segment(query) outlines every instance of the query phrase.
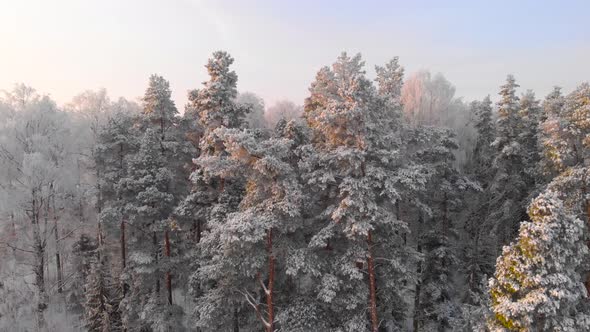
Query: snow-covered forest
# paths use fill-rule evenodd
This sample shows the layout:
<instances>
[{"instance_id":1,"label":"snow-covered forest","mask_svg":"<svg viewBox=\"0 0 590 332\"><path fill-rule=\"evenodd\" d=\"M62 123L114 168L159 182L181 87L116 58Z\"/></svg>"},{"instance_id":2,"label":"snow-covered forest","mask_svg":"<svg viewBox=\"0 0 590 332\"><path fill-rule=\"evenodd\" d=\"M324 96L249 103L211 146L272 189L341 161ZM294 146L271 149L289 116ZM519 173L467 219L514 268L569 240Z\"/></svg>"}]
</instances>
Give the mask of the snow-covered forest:
<instances>
[{"instance_id":1,"label":"snow-covered forest","mask_svg":"<svg viewBox=\"0 0 590 332\"><path fill-rule=\"evenodd\" d=\"M590 331L590 231L590 85L584 82L571 92L556 88L545 97L518 85L518 78L510 75L482 100L466 101L456 95L455 87L441 74L404 72L403 60L395 56L386 64L366 65L360 55L343 54L317 72L304 101L283 100L269 106L253 92L241 91L230 54L218 50L205 63L209 78L189 92L187 105L175 105L168 80L155 74L146 79L145 93L140 100L112 99L105 90L85 91L62 105L23 83L10 87L0 96L0 331L174 332L179 331L353 332L360 331Z\"/></svg>"}]
</instances>

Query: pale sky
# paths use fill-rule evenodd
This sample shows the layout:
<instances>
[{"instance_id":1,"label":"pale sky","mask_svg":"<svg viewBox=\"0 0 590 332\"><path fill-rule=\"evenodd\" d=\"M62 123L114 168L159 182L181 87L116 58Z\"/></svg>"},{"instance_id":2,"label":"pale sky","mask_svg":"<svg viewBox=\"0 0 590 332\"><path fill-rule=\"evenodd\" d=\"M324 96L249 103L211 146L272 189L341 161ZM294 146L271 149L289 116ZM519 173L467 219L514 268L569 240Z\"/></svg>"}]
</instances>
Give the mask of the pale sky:
<instances>
[{"instance_id":1,"label":"pale sky","mask_svg":"<svg viewBox=\"0 0 590 332\"><path fill-rule=\"evenodd\" d=\"M236 59L234 68L239 75L238 90L257 93L269 104L285 98L301 104L318 69L333 62L342 51L361 52L367 63L367 72L373 76L373 67L397 55L407 72L425 69L443 73L457 88L457 94L469 100L491 94L494 98L507 73L513 73L523 89L532 89L543 98L555 84L569 91L582 81L590 80L590 1L470 1L435 1L261 0L160 0L0 0L0 89L10 89L14 83L22 82L50 95L60 103L68 102L75 95L87 89L106 88L113 99L119 96L135 99L143 94L150 74L157 73L169 80L178 109L184 109L187 90L198 87L207 77L204 65L212 52L219 49L228 51Z\"/></svg>"}]
</instances>

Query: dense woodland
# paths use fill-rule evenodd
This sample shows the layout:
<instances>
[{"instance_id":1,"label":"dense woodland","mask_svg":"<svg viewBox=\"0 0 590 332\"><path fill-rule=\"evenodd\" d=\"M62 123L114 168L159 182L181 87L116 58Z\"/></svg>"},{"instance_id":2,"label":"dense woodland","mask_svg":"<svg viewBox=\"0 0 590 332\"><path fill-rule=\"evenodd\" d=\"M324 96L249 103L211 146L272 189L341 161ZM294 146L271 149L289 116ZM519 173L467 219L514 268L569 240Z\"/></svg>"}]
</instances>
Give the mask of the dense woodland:
<instances>
[{"instance_id":1,"label":"dense woodland","mask_svg":"<svg viewBox=\"0 0 590 332\"><path fill-rule=\"evenodd\" d=\"M455 87L442 76L423 72L405 75L397 57L367 74L361 56L343 54L330 66L320 68L301 107L287 100L265 108L263 100L251 92L238 93L238 76L232 69L233 58L225 52L215 52L205 66L210 78L188 94L188 102L180 112L172 99L168 80L153 74L140 101L111 100L105 90L83 92L64 106L20 83L0 99L0 331L156 331L292 331L590 331L590 255L589 250L590 182L590 86L586 82L573 91L554 90L544 98L520 87L511 75L483 100L467 102L455 96Z\"/></svg>"}]
</instances>

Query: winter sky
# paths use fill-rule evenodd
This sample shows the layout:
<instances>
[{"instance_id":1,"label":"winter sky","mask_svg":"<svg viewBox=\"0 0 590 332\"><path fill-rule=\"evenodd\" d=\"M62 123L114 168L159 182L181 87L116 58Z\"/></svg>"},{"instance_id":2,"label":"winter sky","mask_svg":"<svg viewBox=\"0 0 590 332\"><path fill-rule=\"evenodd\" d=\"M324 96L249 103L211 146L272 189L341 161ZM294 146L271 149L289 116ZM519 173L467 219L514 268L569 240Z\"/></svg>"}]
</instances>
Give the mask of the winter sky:
<instances>
[{"instance_id":1,"label":"winter sky","mask_svg":"<svg viewBox=\"0 0 590 332\"><path fill-rule=\"evenodd\" d=\"M533 89L542 97L555 85L561 85L568 91L584 80L590 79L590 1L434 1L269 0L51 0L0 0L0 89L10 89L15 82L23 82L53 96L61 104L85 89L107 88L112 97L122 96L133 98L142 95L150 73L159 73L169 80L178 106L182 109L186 101L186 91L199 86L207 77L203 66L212 52L221 49L229 51L236 59L235 68L239 76L238 90L256 92L269 103L285 98L302 103L310 83L321 66L332 63L341 51L361 52L367 63L367 70L372 76L374 67L397 55L408 72L424 69L443 73L457 88L457 93L467 99L480 98L491 92L494 98L507 73L513 73L523 89Z\"/></svg>"}]
</instances>

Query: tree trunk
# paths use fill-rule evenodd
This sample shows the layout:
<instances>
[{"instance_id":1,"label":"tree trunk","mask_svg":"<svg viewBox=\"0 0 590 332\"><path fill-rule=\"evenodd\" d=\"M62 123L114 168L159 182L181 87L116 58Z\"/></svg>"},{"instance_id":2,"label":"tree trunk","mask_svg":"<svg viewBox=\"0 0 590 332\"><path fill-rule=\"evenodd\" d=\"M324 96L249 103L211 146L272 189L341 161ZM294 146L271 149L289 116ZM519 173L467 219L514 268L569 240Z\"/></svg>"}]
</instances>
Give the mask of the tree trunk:
<instances>
[{"instance_id":1,"label":"tree trunk","mask_svg":"<svg viewBox=\"0 0 590 332\"><path fill-rule=\"evenodd\" d=\"M273 237L272 228L267 231L267 246L269 270L269 276L268 285L266 291L268 324L266 328L267 332L274 332L274 312L273 293L275 273L275 258L273 252Z\"/></svg>"},{"instance_id":2,"label":"tree trunk","mask_svg":"<svg viewBox=\"0 0 590 332\"><path fill-rule=\"evenodd\" d=\"M35 246L35 265L34 269L35 275L35 284L38 290L37 317L37 323L40 331L44 331L46 324L44 316L44 312L47 307L47 297L45 289L44 267L45 263L45 255L44 248L41 243L38 242ZM36 235L36 239L40 240L40 236Z\"/></svg>"},{"instance_id":3,"label":"tree trunk","mask_svg":"<svg viewBox=\"0 0 590 332\"><path fill-rule=\"evenodd\" d=\"M101 187L100 184L100 171L98 165L96 166L97 190L97 241L99 250L97 252L99 262L102 262L101 257L103 242L102 226L100 216L102 209Z\"/></svg>"},{"instance_id":4,"label":"tree trunk","mask_svg":"<svg viewBox=\"0 0 590 332\"><path fill-rule=\"evenodd\" d=\"M401 214L400 203L399 199L398 199L395 204L396 213L396 217L398 221L401 221L402 219ZM407 245L407 234L405 231L402 235L403 244L406 245Z\"/></svg>"},{"instance_id":5,"label":"tree trunk","mask_svg":"<svg viewBox=\"0 0 590 332\"><path fill-rule=\"evenodd\" d=\"M479 254L479 232L475 235L474 240L474 245L471 260L471 269L469 279L469 289L473 291L473 292L477 291L478 286L478 281L476 278L476 271L477 257Z\"/></svg>"},{"instance_id":6,"label":"tree trunk","mask_svg":"<svg viewBox=\"0 0 590 332\"><path fill-rule=\"evenodd\" d=\"M120 225L120 242L121 256L122 268L125 269L126 265L126 241L125 234L126 230L125 229L125 221L126 220L122 219Z\"/></svg>"},{"instance_id":7,"label":"tree trunk","mask_svg":"<svg viewBox=\"0 0 590 332\"><path fill-rule=\"evenodd\" d=\"M34 262L33 271L35 275L35 286L37 287L38 295L36 312L37 324L39 330L44 331L46 327L46 324L44 316L44 312L47 307L47 298L45 288L45 275L44 271L45 263L45 245L43 240L41 237L41 233L39 221L39 211L42 205L37 201L36 192L34 189L32 192L32 201L31 220L33 225L34 257L35 258Z\"/></svg>"},{"instance_id":8,"label":"tree trunk","mask_svg":"<svg viewBox=\"0 0 590 332\"><path fill-rule=\"evenodd\" d=\"M417 273L417 280L415 288L414 301L413 325L413 331L418 331L420 326L420 318L419 309L420 305L421 285L421 275L422 271L421 266L421 262L418 262L416 271ZM418 253L421 253L422 249L420 244L418 244L417 249Z\"/></svg>"},{"instance_id":9,"label":"tree trunk","mask_svg":"<svg viewBox=\"0 0 590 332\"><path fill-rule=\"evenodd\" d=\"M239 332L240 330L239 325L239 321L237 305L234 302L233 319L233 332Z\"/></svg>"},{"instance_id":10,"label":"tree trunk","mask_svg":"<svg viewBox=\"0 0 590 332\"><path fill-rule=\"evenodd\" d=\"M58 220L55 202L55 197L53 197L53 208L54 228L55 244L56 248L55 255L56 263L58 288L57 289L60 294L63 292L63 273L61 263L60 249L60 245L58 225Z\"/></svg>"},{"instance_id":11,"label":"tree trunk","mask_svg":"<svg viewBox=\"0 0 590 332\"><path fill-rule=\"evenodd\" d=\"M156 263L156 267L158 263L158 244L156 232L154 232L156 231L152 232L152 238L154 253L154 260ZM156 294L160 294L160 285L159 272L160 271L156 270L156 281L155 290Z\"/></svg>"},{"instance_id":12,"label":"tree trunk","mask_svg":"<svg viewBox=\"0 0 590 332\"><path fill-rule=\"evenodd\" d=\"M164 154L164 145L163 143L165 139L165 130L164 121L163 114L160 118L160 123L161 141L160 143L161 149L162 154Z\"/></svg>"},{"instance_id":13,"label":"tree trunk","mask_svg":"<svg viewBox=\"0 0 590 332\"><path fill-rule=\"evenodd\" d=\"M367 259L369 279L369 305L371 325L371 332L378 332L379 324L377 312L376 286L374 260L372 250L372 234L370 230L368 231L367 240L368 248L367 255Z\"/></svg>"},{"instance_id":14,"label":"tree trunk","mask_svg":"<svg viewBox=\"0 0 590 332\"><path fill-rule=\"evenodd\" d=\"M168 269L166 273L166 285L167 293L168 305L172 305L173 301L172 300L172 276L170 270ZM170 264L171 251L169 237L169 232L167 229L165 232L165 254L168 260L168 264Z\"/></svg>"},{"instance_id":15,"label":"tree trunk","mask_svg":"<svg viewBox=\"0 0 590 332\"><path fill-rule=\"evenodd\" d=\"M450 226L448 215L448 198L447 193L444 194L443 207L443 212L442 229L442 233L444 237L448 236L448 233Z\"/></svg>"},{"instance_id":16,"label":"tree trunk","mask_svg":"<svg viewBox=\"0 0 590 332\"><path fill-rule=\"evenodd\" d=\"M413 332L419 331L420 325L420 303L422 276L421 277L422 271L422 264L418 260L416 268L416 283L414 297L413 320ZM421 214L418 219L418 227L417 234L421 234L423 219ZM419 254L422 252L422 247L420 243L420 239L418 239L417 250Z\"/></svg>"},{"instance_id":17,"label":"tree trunk","mask_svg":"<svg viewBox=\"0 0 590 332\"><path fill-rule=\"evenodd\" d=\"M586 213L588 226L590 226L590 199L588 200L586 200ZM585 285L587 292L587 294L590 294L590 273L589 273L585 281ZM587 245L590 249L590 240L588 240Z\"/></svg>"},{"instance_id":18,"label":"tree trunk","mask_svg":"<svg viewBox=\"0 0 590 332\"><path fill-rule=\"evenodd\" d=\"M11 213L12 232L12 235L13 239L16 239L17 232L16 229L16 224L14 220L14 213Z\"/></svg>"}]
</instances>

